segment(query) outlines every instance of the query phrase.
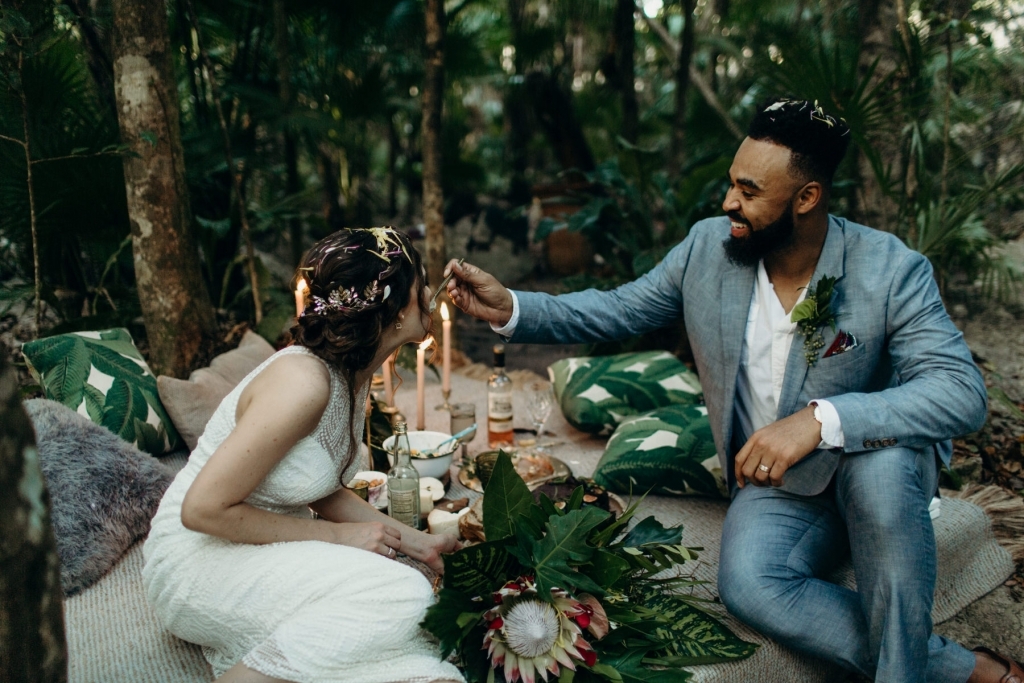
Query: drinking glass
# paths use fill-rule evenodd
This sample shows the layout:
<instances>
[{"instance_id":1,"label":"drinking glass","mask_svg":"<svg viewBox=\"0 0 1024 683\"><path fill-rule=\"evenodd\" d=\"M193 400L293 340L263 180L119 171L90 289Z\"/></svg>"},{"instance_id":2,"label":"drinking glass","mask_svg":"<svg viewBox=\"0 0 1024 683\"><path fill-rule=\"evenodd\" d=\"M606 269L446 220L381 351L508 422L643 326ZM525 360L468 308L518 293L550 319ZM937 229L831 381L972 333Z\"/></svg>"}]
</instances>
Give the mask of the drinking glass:
<instances>
[{"instance_id":1,"label":"drinking glass","mask_svg":"<svg viewBox=\"0 0 1024 683\"><path fill-rule=\"evenodd\" d=\"M537 381L528 384L526 393L527 409L533 426L537 435L538 445L542 437L545 424L554 406L555 401L552 387L550 383L542 381Z\"/></svg>"},{"instance_id":2,"label":"drinking glass","mask_svg":"<svg viewBox=\"0 0 1024 683\"><path fill-rule=\"evenodd\" d=\"M451 405L450 416L450 431L453 435L471 426L476 422L475 405L470 403L457 403ZM472 441L476 434L475 429L464 437L460 438L461 450L460 456L463 461L466 459L467 451L467 444Z\"/></svg>"}]
</instances>

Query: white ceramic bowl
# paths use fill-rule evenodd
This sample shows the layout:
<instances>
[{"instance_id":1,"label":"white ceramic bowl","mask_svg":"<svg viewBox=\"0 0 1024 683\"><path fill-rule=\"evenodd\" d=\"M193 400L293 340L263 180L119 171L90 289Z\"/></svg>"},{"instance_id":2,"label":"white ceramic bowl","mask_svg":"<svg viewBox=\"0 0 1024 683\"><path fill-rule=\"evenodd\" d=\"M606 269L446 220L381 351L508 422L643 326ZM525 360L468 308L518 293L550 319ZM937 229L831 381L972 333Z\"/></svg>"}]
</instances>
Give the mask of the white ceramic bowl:
<instances>
[{"instance_id":1,"label":"white ceramic bowl","mask_svg":"<svg viewBox=\"0 0 1024 683\"><path fill-rule=\"evenodd\" d=\"M452 441L442 447L438 453L428 458L416 457L417 452L435 448L444 441L449 439L451 435L440 432L428 431L415 431L408 434L411 448L413 452L412 462L421 477L432 477L440 480L448 473L452 460L454 452L459 445L459 441ZM393 452L395 437L391 436L383 441L383 447L388 455L389 464L394 465Z\"/></svg>"}]
</instances>

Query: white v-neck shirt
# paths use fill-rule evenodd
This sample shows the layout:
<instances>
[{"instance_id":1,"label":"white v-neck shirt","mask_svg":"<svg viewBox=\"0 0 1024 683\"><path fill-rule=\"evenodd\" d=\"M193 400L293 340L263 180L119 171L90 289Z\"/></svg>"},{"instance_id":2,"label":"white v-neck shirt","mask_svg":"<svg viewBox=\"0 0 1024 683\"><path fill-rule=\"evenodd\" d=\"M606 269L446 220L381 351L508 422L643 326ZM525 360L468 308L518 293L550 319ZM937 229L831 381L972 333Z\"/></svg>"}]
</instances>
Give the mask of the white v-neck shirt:
<instances>
[{"instance_id":1,"label":"white v-neck shirt","mask_svg":"<svg viewBox=\"0 0 1024 683\"><path fill-rule=\"evenodd\" d=\"M785 377L786 366L797 328L783 308L768 277L762 260L759 265L749 309L737 380L734 420L741 433L748 436L778 419L778 405ZM838 413L831 403L822 399L816 399L811 402L818 405L822 440L818 448L842 448L845 441ZM501 327L491 325L493 331L507 338L512 336L518 323L520 310L516 293L510 290L513 302L513 311L509 322ZM806 287L797 302L806 297Z\"/></svg>"},{"instance_id":2,"label":"white v-neck shirt","mask_svg":"<svg viewBox=\"0 0 1024 683\"><path fill-rule=\"evenodd\" d=\"M780 300L761 260L758 265L741 354L736 388L735 419L739 433L748 436L778 420L778 407L791 348L797 332L797 323L792 323ZM822 441L819 447L843 447L844 437L837 412L829 401L818 399L814 401L820 409ZM804 287L794 307L805 299L808 289Z\"/></svg>"}]
</instances>

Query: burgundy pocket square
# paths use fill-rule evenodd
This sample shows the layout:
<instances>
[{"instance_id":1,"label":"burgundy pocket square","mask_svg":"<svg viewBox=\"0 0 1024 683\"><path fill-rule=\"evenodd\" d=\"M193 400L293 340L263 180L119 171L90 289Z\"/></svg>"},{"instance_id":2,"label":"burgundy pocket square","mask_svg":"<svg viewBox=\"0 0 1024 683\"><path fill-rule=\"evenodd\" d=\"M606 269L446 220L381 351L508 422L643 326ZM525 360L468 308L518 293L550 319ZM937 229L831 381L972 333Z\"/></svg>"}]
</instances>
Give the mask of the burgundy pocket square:
<instances>
[{"instance_id":1,"label":"burgundy pocket square","mask_svg":"<svg viewBox=\"0 0 1024 683\"><path fill-rule=\"evenodd\" d=\"M857 341L854 335L845 331L840 330L836 337L823 356L823 358L829 358L843 353L857 346Z\"/></svg>"}]
</instances>

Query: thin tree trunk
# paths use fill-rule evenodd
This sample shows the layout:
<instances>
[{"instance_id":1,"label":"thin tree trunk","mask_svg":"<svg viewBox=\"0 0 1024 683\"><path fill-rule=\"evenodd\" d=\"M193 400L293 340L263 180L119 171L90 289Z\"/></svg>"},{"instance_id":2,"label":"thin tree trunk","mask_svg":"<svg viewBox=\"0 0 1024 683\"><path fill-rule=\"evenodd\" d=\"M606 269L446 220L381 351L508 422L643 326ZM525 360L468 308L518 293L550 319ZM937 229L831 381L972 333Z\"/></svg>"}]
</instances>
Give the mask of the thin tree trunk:
<instances>
[{"instance_id":1,"label":"thin tree trunk","mask_svg":"<svg viewBox=\"0 0 1024 683\"><path fill-rule=\"evenodd\" d=\"M277 59L279 94L283 107L283 115L287 116L290 111L292 100L290 77L290 61L288 41L288 18L284 0L273 0L274 30L275 35L274 44ZM301 190L298 172L298 153L295 133L285 128L282 134L282 138L286 175L285 191L290 198ZM297 268L304 252L302 223L298 217L292 217L288 222L292 261Z\"/></svg>"},{"instance_id":2,"label":"thin tree trunk","mask_svg":"<svg viewBox=\"0 0 1024 683\"><path fill-rule=\"evenodd\" d=\"M738 140L742 140L745 136L743 132L733 120L717 96L714 90L695 66L691 63L689 69L689 81L699 91L706 102L719 116L732 135ZM642 17L647 25L661 40L665 49L669 54L673 61L677 60L681 47L671 36L666 28L659 22L642 13Z\"/></svg>"},{"instance_id":3,"label":"thin tree trunk","mask_svg":"<svg viewBox=\"0 0 1024 683\"><path fill-rule=\"evenodd\" d=\"M7 350L0 345L0 681L7 683L46 683L66 681L67 654L65 643L59 563L49 516L49 501L34 444L33 428L20 402L17 378L13 369L7 365Z\"/></svg>"},{"instance_id":4,"label":"thin tree trunk","mask_svg":"<svg viewBox=\"0 0 1024 683\"><path fill-rule=\"evenodd\" d=\"M38 226L35 204L31 151L31 137L29 127L29 117L27 100L24 88L20 86L19 91L21 107L24 141L23 147L26 165L26 178L30 219L30 227L33 257L34 294L35 304L35 334L38 338L40 332L42 308L41 293L41 278L39 257ZM18 66L19 79L23 75L24 53L19 51L17 64Z\"/></svg>"},{"instance_id":5,"label":"thin tree trunk","mask_svg":"<svg viewBox=\"0 0 1024 683\"><path fill-rule=\"evenodd\" d=\"M257 325L261 322L263 317L262 298L256 266L254 249L248 217L242 178L244 169L236 164L233 158L230 129L220 98L214 75L215 71L203 44L199 31L199 21L191 0L186 0L186 6L198 46L199 55L205 69L208 84L221 129L226 166L231 176L236 206L239 213L239 220L246 254L252 298L254 305L254 318ZM238 110L234 109L232 115Z\"/></svg>"},{"instance_id":6,"label":"thin tree trunk","mask_svg":"<svg viewBox=\"0 0 1024 683\"><path fill-rule=\"evenodd\" d=\"M637 142L639 126L639 114L635 86L635 69L634 65L635 37L634 17L636 10L635 0L617 0L614 21L614 33L616 57L616 66L619 76L621 93L622 113L621 133L623 138L632 144Z\"/></svg>"},{"instance_id":7,"label":"thin tree trunk","mask_svg":"<svg viewBox=\"0 0 1024 683\"><path fill-rule=\"evenodd\" d=\"M111 113L116 112L113 81L113 66L108 53L95 27L93 18L87 10L82 5L82 0L64 0L78 19L77 23L82 36L90 71L96 83L100 97Z\"/></svg>"},{"instance_id":8,"label":"thin tree trunk","mask_svg":"<svg viewBox=\"0 0 1024 683\"><path fill-rule=\"evenodd\" d=\"M858 62L861 76L878 59L878 64L872 77L876 83L892 72L899 65L898 52L891 39L893 26L902 27L906 17L901 17L894 4L881 0L861 0L859 7L861 49ZM877 177L867 156L855 148L850 151L856 154L856 168L859 182L850 207L849 218L879 229L893 231L898 229L895 219L899 211L897 203L888 195ZM894 161L893 176L898 177L910 169L902 155L899 134L902 124L894 124L871 141L883 158ZM908 178L905 183L907 189L912 192L914 178ZM914 221L911 217L909 230L914 230Z\"/></svg>"},{"instance_id":9,"label":"thin tree trunk","mask_svg":"<svg viewBox=\"0 0 1024 683\"><path fill-rule=\"evenodd\" d=\"M686 125L686 116L687 98L690 81L690 68L695 40L694 19L693 12L695 4L694 0L682 0L682 10L684 23L680 46L676 61L675 86L675 109L673 117L672 139L670 169L676 173L680 172L685 163Z\"/></svg>"},{"instance_id":10,"label":"thin tree trunk","mask_svg":"<svg viewBox=\"0 0 1024 683\"><path fill-rule=\"evenodd\" d=\"M507 124L508 138L507 154L510 164L512 173L510 181L508 200L514 205L520 205L528 202L532 193L526 178L526 172L528 164L527 149L529 141L528 104L524 91L523 80L526 70L523 55L524 51L521 41L523 30L525 7L525 0L508 0L508 14L512 45L515 49L513 64L516 78L507 80L504 107Z\"/></svg>"},{"instance_id":11,"label":"thin tree trunk","mask_svg":"<svg viewBox=\"0 0 1024 683\"><path fill-rule=\"evenodd\" d=\"M387 187L387 209L389 220L397 220L398 211L397 200L397 189L398 185L397 168L400 146L400 140L394 119L395 113L388 110L386 128L388 139L388 164Z\"/></svg>"},{"instance_id":12,"label":"thin tree trunk","mask_svg":"<svg viewBox=\"0 0 1024 683\"><path fill-rule=\"evenodd\" d=\"M135 155L124 157L124 171L138 290L150 348L150 363L155 372L180 377L187 376L199 352L216 333L213 309L200 270L197 243L192 227L181 140L177 92L172 75L165 2L161 0L113 0L115 94L122 140Z\"/></svg>"},{"instance_id":13,"label":"thin tree trunk","mask_svg":"<svg viewBox=\"0 0 1024 683\"><path fill-rule=\"evenodd\" d=\"M444 83L444 26L445 18L443 0L426 0L425 5L426 50L425 55L425 78L422 96L423 206L423 212L426 236L427 268L429 281L435 286L442 280L446 257L443 212L443 193L441 171L442 155L442 140L441 135Z\"/></svg>"}]
</instances>

